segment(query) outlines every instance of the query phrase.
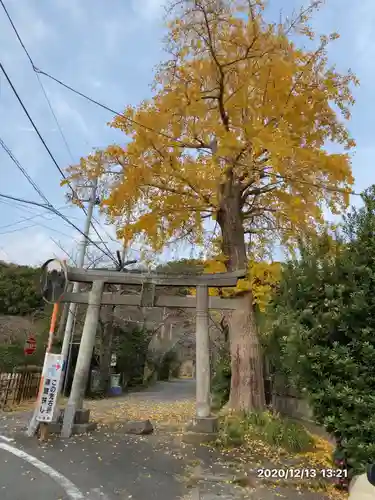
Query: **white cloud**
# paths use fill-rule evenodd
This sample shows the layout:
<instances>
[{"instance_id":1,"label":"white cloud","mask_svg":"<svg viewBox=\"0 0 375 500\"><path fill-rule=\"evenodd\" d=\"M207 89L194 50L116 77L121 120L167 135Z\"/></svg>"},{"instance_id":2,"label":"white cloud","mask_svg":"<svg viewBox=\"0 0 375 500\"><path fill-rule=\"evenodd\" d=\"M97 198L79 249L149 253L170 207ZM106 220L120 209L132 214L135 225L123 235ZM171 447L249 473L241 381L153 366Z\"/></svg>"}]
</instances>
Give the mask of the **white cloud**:
<instances>
[{"instance_id":1,"label":"white cloud","mask_svg":"<svg viewBox=\"0 0 375 500\"><path fill-rule=\"evenodd\" d=\"M96 88L101 88L102 86L102 82L98 80L94 79L91 82L92 86L94 86Z\"/></svg>"},{"instance_id":2,"label":"white cloud","mask_svg":"<svg viewBox=\"0 0 375 500\"><path fill-rule=\"evenodd\" d=\"M0 252L0 260L10 261L22 265L41 265L47 260L55 255L62 257L62 252L44 231L36 231L34 227L30 230L26 229L20 233L8 238L6 244L1 247Z\"/></svg>"},{"instance_id":3,"label":"white cloud","mask_svg":"<svg viewBox=\"0 0 375 500\"><path fill-rule=\"evenodd\" d=\"M132 8L136 14L140 16L143 19L147 21L152 21L161 19L164 13L165 6L167 5L167 0L132 0L131 2Z\"/></svg>"},{"instance_id":4,"label":"white cloud","mask_svg":"<svg viewBox=\"0 0 375 500\"><path fill-rule=\"evenodd\" d=\"M78 23L84 21L87 16L87 13L83 7L79 4L80 2L76 0L55 0L55 5L60 9L64 11L69 15L70 19Z\"/></svg>"},{"instance_id":5,"label":"white cloud","mask_svg":"<svg viewBox=\"0 0 375 500\"><path fill-rule=\"evenodd\" d=\"M38 8L33 8L30 2L22 2L22 8L18 8L18 3L14 2L12 6L7 8L7 9L13 20L22 39L27 47L47 41L50 38L54 37L54 32L53 27L42 18L40 14L41 10Z\"/></svg>"},{"instance_id":6,"label":"white cloud","mask_svg":"<svg viewBox=\"0 0 375 500\"><path fill-rule=\"evenodd\" d=\"M83 116L77 109L72 107L66 100L55 95L53 99L53 107L56 114L58 118L62 121L67 123L71 122L75 123L82 133L86 140L89 138L90 130L86 121Z\"/></svg>"},{"instance_id":7,"label":"white cloud","mask_svg":"<svg viewBox=\"0 0 375 500\"><path fill-rule=\"evenodd\" d=\"M353 13L354 15L353 24L357 27L354 39L354 44L357 54L356 54L362 67L372 72L373 70L373 64L371 63L371 59L375 54L375 47L374 43L375 31L375 5L373 1L365 0L356 6Z\"/></svg>"}]
</instances>

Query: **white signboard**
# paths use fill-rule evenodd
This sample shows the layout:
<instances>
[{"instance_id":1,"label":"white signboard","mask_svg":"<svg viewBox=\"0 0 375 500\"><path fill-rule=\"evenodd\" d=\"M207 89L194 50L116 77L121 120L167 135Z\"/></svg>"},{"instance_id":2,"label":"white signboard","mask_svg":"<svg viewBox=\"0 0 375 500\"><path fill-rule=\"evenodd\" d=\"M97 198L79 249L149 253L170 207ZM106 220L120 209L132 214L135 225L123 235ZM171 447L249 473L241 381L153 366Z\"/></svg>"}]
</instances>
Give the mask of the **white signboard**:
<instances>
[{"instance_id":1,"label":"white signboard","mask_svg":"<svg viewBox=\"0 0 375 500\"><path fill-rule=\"evenodd\" d=\"M53 421L54 412L57 400L61 376L62 376L63 366L62 358L60 354L55 354L47 353L45 359L43 370L43 377L41 387L41 391L38 402L38 413L36 419L40 422L49 422Z\"/></svg>"},{"instance_id":2,"label":"white signboard","mask_svg":"<svg viewBox=\"0 0 375 500\"><path fill-rule=\"evenodd\" d=\"M117 365L117 357L116 353L113 353L111 356L111 367L113 367Z\"/></svg>"}]
</instances>

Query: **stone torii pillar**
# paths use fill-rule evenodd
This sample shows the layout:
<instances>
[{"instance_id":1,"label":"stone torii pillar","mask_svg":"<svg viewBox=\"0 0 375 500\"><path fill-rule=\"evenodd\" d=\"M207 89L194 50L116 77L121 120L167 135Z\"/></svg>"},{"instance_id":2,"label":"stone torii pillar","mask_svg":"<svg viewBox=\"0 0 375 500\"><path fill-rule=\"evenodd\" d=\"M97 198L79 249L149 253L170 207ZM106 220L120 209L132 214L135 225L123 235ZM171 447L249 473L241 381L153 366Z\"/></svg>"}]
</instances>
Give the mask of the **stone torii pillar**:
<instances>
[{"instance_id":1,"label":"stone torii pillar","mask_svg":"<svg viewBox=\"0 0 375 500\"><path fill-rule=\"evenodd\" d=\"M198 285L196 289L196 414L197 418L206 418L211 416L211 409L210 370L209 330L208 301L208 289L207 285Z\"/></svg>"},{"instance_id":2,"label":"stone torii pillar","mask_svg":"<svg viewBox=\"0 0 375 500\"><path fill-rule=\"evenodd\" d=\"M225 299L208 296L208 288L235 287L238 280L246 276L246 270L239 270L234 272L197 275L178 275L158 273L124 273L115 271L91 270L67 268L68 281L93 284L93 291L89 293L85 292L65 292L61 302L67 302L89 304L83 335L79 352L79 361L75 371L71 401L64 416L63 435L69 437L73 431L73 422L77 420L77 410L82 411L81 405L84 384L89 370L89 357L83 354L91 351L95 341L97 314L92 314L91 310L94 305L91 297L94 290L100 285L100 297L95 305L96 309L99 305L124 305L144 307L191 308L196 308L196 414L195 418L185 433L184 440L188 442L207 442L216 439L217 425L217 418L211 415L209 319L208 312L209 308L213 309L232 310L237 308L237 299ZM103 283L111 284L141 285L141 292L140 296L103 292ZM182 297L156 294L156 286L166 287L196 287L196 297ZM75 400L73 405L73 395Z\"/></svg>"},{"instance_id":3,"label":"stone torii pillar","mask_svg":"<svg viewBox=\"0 0 375 500\"><path fill-rule=\"evenodd\" d=\"M210 355L209 320L209 298L207 285L197 285L196 288L196 386L196 418L188 425L183 437L183 441L194 444L212 441L216 439L218 428L218 418L211 415L211 390Z\"/></svg>"}]
</instances>

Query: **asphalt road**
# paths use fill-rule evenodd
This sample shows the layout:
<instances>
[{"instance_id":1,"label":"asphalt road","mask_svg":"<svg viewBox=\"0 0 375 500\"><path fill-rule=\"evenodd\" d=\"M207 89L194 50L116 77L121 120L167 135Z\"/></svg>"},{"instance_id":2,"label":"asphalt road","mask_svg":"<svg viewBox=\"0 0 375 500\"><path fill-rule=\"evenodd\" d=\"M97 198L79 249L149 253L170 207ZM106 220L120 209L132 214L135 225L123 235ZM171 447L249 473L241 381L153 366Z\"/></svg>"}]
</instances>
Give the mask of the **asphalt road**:
<instances>
[{"instance_id":1,"label":"asphalt road","mask_svg":"<svg viewBox=\"0 0 375 500\"><path fill-rule=\"evenodd\" d=\"M0 498L3 500L22 500L30 498L35 500L40 499L70 500L65 491L51 478L23 460L4 450L0 449Z\"/></svg>"},{"instance_id":2,"label":"asphalt road","mask_svg":"<svg viewBox=\"0 0 375 500\"><path fill-rule=\"evenodd\" d=\"M103 428L90 435L76 436L66 440L55 438L42 445L35 439L26 438L22 431L30 415L0 415L0 500L95 500L158 500L174 500L185 497L186 491L181 480L185 472L183 460L176 459L175 451L160 441L160 437L154 436L141 437L125 435L120 429L115 431ZM148 390L131 396L154 401L173 401L192 398L196 385L190 381L177 381L172 383L161 383ZM117 404L114 398L109 404Z\"/></svg>"},{"instance_id":3,"label":"asphalt road","mask_svg":"<svg viewBox=\"0 0 375 500\"><path fill-rule=\"evenodd\" d=\"M205 447L195 449L181 447L168 432L142 437L125 435L120 429L112 430L104 427L90 435L77 436L64 440L57 437L42 445L35 439L26 438L22 431L31 415L24 414L1 414L0 419L0 500L78 500L233 500L243 498L242 493L225 481L219 482L208 479L190 488L186 488L187 468L199 461L205 465L208 477L214 473L213 464L219 467L217 474L228 474L228 469L216 461L216 453ZM186 380L169 383L160 383L131 397L156 403L178 401L194 398L195 382ZM291 500L324 500L326 496L313 492L303 492L282 487L261 485L247 493L246 498L257 500L277 500L282 497ZM102 403L115 406L119 400L113 399Z\"/></svg>"},{"instance_id":4,"label":"asphalt road","mask_svg":"<svg viewBox=\"0 0 375 500\"><path fill-rule=\"evenodd\" d=\"M175 500L184 496L183 485L179 479L184 473L183 463L173 457L173 453L160 448L158 440L153 436L143 438L124 435L120 432L99 431L89 436L81 436L66 440L54 440L42 446L36 440L19 437L12 441L3 441L4 437L0 437L0 500L27 500L31 498L37 500L128 500L156 500L162 498L166 500Z\"/></svg>"}]
</instances>

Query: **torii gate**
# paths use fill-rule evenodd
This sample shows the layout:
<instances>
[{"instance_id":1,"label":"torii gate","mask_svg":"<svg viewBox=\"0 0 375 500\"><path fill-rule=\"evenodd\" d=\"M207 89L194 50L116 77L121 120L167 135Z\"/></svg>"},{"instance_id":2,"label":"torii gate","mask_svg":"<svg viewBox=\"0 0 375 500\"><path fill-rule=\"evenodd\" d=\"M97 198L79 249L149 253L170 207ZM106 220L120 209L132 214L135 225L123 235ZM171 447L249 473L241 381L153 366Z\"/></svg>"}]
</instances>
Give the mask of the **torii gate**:
<instances>
[{"instance_id":1,"label":"torii gate","mask_svg":"<svg viewBox=\"0 0 375 500\"><path fill-rule=\"evenodd\" d=\"M59 300L62 302L79 303L88 305L70 396L64 415L64 420L62 430L62 436L67 438L71 435L76 412L82 409L85 389L89 373L89 366L95 339L101 305L124 305L144 307L196 308L196 418L191 430L205 434L214 434L216 427L215 419L211 415L210 364L209 335L209 309L233 310L239 307L236 298L229 298L209 297L208 288L235 287L238 280L246 276L246 270L240 270L229 273L223 273L192 275L177 274L125 272L98 270L90 270L68 267L65 272L67 281L92 284L92 291L75 293L65 291ZM155 294L157 286L170 287L196 287L196 297L181 297ZM141 285L141 295L132 295L104 292L104 284L129 285Z\"/></svg>"}]
</instances>

